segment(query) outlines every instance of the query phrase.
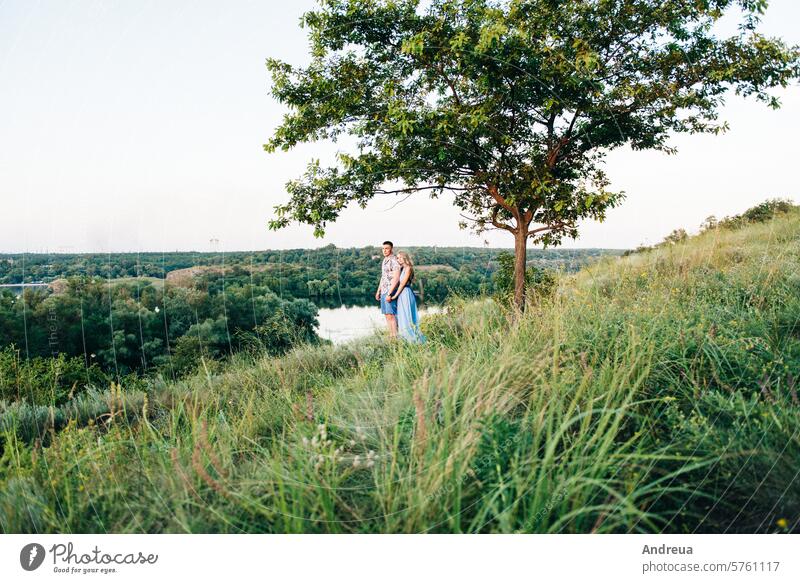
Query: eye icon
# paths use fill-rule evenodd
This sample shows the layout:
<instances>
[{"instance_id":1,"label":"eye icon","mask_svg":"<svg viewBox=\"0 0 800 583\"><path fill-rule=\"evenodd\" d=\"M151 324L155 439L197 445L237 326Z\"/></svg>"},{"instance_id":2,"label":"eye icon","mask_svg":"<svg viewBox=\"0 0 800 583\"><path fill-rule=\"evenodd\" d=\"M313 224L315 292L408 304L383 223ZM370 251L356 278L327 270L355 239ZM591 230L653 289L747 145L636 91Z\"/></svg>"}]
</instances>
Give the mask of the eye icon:
<instances>
[{"instance_id":1,"label":"eye icon","mask_svg":"<svg viewBox=\"0 0 800 583\"><path fill-rule=\"evenodd\" d=\"M45 558L45 550L43 546L37 543L29 543L23 547L20 553L20 563L23 569L27 571L32 571L41 566Z\"/></svg>"}]
</instances>

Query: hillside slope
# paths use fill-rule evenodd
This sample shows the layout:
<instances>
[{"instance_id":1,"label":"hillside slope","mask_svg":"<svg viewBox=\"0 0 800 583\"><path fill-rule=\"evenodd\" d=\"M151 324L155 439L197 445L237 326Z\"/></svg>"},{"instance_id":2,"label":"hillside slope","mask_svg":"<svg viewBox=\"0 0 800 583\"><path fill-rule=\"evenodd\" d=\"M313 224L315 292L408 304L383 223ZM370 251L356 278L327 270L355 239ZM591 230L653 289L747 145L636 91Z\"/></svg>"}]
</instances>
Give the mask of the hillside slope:
<instances>
[{"instance_id":1,"label":"hillside slope","mask_svg":"<svg viewBox=\"0 0 800 583\"><path fill-rule=\"evenodd\" d=\"M423 323L429 342L421 348L373 338L342 347L304 347L278 359L238 360L222 374L154 385L146 396L117 388L47 415L20 407L4 408L3 456L0 465L0 529L11 532L797 532L800 518L800 409L795 384L800 365L800 217L795 212L767 223L735 230L717 229L658 250L604 261L560 281L555 297L531 306L519 320L493 300L451 303L447 314L430 315ZM33 428L58 415L67 426L36 441Z\"/></svg>"}]
</instances>

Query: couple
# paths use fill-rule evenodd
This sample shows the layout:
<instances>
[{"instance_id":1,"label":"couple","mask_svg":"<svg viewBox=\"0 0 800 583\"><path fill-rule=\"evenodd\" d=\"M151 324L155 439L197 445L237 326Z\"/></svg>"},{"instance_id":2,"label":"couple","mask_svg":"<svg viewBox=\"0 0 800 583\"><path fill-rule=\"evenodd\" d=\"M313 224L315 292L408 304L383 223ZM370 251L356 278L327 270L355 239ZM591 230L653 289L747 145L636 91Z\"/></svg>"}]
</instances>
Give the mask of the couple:
<instances>
[{"instance_id":1,"label":"couple","mask_svg":"<svg viewBox=\"0 0 800 583\"><path fill-rule=\"evenodd\" d=\"M380 281L374 298L380 301L381 311L386 317L391 337L396 338L398 334L407 341L414 343L421 343L425 341L424 335L420 332L415 295L411 287L414 280L414 271L413 264L407 253L400 251L397 255L393 255L393 243L387 240L383 244L383 261Z\"/></svg>"}]
</instances>

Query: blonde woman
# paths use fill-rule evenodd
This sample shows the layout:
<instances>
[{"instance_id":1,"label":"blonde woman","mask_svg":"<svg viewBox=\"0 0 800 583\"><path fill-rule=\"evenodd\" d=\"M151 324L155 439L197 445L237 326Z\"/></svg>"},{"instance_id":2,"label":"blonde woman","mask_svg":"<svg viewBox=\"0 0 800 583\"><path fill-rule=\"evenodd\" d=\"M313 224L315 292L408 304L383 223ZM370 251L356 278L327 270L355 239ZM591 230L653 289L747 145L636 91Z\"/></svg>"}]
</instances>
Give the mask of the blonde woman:
<instances>
[{"instance_id":1,"label":"blonde woman","mask_svg":"<svg viewBox=\"0 0 800 583\"><path fill-rule=\"evenodd\" d=\"M413 263L409 255L404 252L398 252L397 257L401 270L397 289L388 300L397 302L397 320L398 334L407 341L414 343L425 343L425 336L420 332L415 295L411 286L414 280L414 270Z\"/></svg>"}]
</instances>

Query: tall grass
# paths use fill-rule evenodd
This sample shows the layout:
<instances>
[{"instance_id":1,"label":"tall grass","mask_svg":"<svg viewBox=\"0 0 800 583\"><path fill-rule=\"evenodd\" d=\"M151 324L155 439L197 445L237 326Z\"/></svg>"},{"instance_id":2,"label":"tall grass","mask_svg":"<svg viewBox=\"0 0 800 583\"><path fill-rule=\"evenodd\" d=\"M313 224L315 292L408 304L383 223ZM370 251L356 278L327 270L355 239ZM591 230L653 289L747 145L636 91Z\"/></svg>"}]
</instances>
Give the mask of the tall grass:
<instances>
[{"instance_id":1,"label":"tall grass","mask_svg":"<svg viewBox=\"0 0 800 583\"><path fill-rule=\"evenodd\" d=\"M800 492L796 478L800 462L800 407L794 380L800 370L800 216L792 213L773 221L735 231L714 229L674 245L597 264L575 275L562 277L553 298L536 300L521 317L491 298L452 301L444 314L431 315L422 323L429 342L421 347L392 342L377 336L341 347L307 345L280 358L238 359L220 373L200 375L177 383L154 383L145 394L115 388L48 412L11 403L0 406L3 453L0 462L0 530L7 532L766 532L799 530Z\"/></svg>"}]
</instances>

